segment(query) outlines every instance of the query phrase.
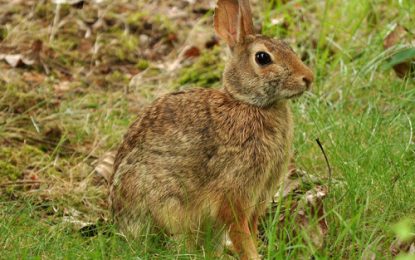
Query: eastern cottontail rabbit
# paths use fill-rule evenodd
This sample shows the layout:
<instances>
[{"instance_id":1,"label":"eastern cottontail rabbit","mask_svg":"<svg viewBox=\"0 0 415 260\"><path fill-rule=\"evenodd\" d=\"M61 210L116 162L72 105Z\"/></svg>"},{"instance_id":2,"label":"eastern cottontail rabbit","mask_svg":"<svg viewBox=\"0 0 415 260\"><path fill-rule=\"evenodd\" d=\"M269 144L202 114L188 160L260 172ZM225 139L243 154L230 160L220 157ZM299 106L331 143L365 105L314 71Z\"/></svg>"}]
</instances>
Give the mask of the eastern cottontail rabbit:
<instances>
[{"instance_id":1,"label":"eastern cottontail rabbit","mask_svg":"<svg viewBox=\"0 0 415 260\"><path fill-rule=\"evenodd\" d=\"M309 88L313 78L313 72L304 65L289 46L282 41L255 34L248 0L219 0L214 17L216 33L229 45L232 54L227 63L223 76L223 88L218 90L212 89L196 89L168 94L158 99L131 125L116 156L110 194L115 221L124 233L136 235L147 221L170 234L190 234L196 232L204 221L212 221L218 229L226 228L235 249L243 259L254 259L259 258L253 237L257 232L258 217L263 214L271 197L275 193L279 180L286 173L291 151L293 124L288 99L300 95Z\"/></svg>"}]
</instances>

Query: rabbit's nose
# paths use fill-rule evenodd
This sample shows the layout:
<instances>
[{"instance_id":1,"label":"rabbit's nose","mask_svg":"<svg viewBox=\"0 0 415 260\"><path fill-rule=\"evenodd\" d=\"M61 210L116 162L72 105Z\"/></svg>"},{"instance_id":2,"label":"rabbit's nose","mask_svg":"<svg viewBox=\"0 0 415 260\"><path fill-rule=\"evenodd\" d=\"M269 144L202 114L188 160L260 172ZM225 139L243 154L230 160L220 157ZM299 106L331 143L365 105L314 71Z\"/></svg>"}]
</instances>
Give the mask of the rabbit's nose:
<instances>
[{"instance_id":1,"label":"rabbit's nose","mask_svg":"<svg viewBox=\"0 0 415 260\"><path fill-rule=\"evenodd\" d=\"M303 75L302 80L307 88L308 89L309 89L313 80L313 78L308 76L304 76Z\"/></svg>"},{"instance_id":2,"label":"rabbit's nose","mask_svg":"<svg viewBox=\"0 0 415 260\"><path fill-rule=\"evenodd\" d=\"M308 89L312 88L311 87L311 85L314 79L314 76L312 72L309 68L306 68L303 72L301 76L300 77L301 83Z\"/></svg>"}]
</instances>

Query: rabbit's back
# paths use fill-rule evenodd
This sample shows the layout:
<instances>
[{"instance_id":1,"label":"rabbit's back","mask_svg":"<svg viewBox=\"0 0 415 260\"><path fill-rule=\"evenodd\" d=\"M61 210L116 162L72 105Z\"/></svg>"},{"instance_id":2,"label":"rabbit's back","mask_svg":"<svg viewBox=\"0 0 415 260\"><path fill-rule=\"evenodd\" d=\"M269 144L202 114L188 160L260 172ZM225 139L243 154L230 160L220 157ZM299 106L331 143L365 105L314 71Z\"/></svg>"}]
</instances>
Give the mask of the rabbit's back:
<instances>
[{"instance_id":1,"label":"rabbit's back","mask_svg":"<svg viewBox=\"0 0 415 260\"><path fill-rule=\"evenodd\" d=\"M135 225L142 219L149 218L158 225L173 233L178 232L184 228L191 228L204 217L215 218L225 197L241 200L249 208L254 209L259 200L266 200L274 190L279 177L285 169L290 150L292 135L291 114L285 101L268 108L259 108L237 101L221 90L211 90L195 89L195 90L173 93L156 100L130 128L117 154L111 190L112 205L116 220L122 225L128 226Z\"/></svg>"}]
</instances>

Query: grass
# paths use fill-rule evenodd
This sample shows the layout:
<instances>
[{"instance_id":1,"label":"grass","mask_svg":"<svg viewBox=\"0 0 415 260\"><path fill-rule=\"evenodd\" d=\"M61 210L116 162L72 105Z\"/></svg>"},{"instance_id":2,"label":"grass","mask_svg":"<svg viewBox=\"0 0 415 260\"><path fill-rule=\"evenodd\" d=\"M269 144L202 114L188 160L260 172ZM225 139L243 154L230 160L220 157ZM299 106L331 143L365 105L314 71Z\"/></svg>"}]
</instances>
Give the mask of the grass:
<instances>
[{"instance_id":1,"label":"grass","mask_svg":"<svg viewBox=\"0 0 415 260\"><path fill-rule=\"evenodd\" d=\"M154 7L141 1L126 1L102 6L86 4L83 9L62 5L60 16L62 23L51 41L51 27L56 14L56 7L48 1L23 1L16 4L0 3L0 53L19 53L40 56L34 66L12 67L0 60L0 210L0 244L1 258L117 258L202 258L210 252L189 253L167 238L149 234L138 243L128 242L109 225L105 182L93 171L96 160L106 152L116 148L128 126L143 107L154 98L183 84L189 87L200 84L217 86L220 75L213 69L222 68L224 52L203 47L201 56L184 62L172 72L159 64L168 64L176 58L196 20L200 18L201 35L212 33L210 14L191 13L191 5L184 9L190 14L188 20L170 19L164 14L149 17ZM294 258L312 256L319 259L334 258L358 259L373 253L378 258L391 258L390 247L397 234L394 228L402 220L415 218L415 203L413 199L415 164L415 86L413 78L399 79L392 70L384 69L391 57L401 46L391 51L383 50L383 39L397 23L413 29L415 8L413 1L385 1L332 0L328 1L263 1L255 7L255 17L261 17L264 34L285 38L315 71L316 79L312 93L293 102L296 125L295 140L297 166L328 183L326 163L314 139L319 138L323 144L333 170L331 190L324 202L329 229L323 248L315 248L306 238L308 234L303 232L293 233L296 218L287 213L283 226L277 224L282 208L263 220L268 245L261 246L261 253L268 259ZM97 236L85 237L79 231L79 226L87 223L102 223ZM100 19L105 25L90 27L90 38L86 38L88 25ZM40 52L33 51L33 43L38 39L44 44ZM141 76L132 81L140 84L128 84L136 74ZM213 70L206 70L204 64Z\"/></svg>"}]
</instances>

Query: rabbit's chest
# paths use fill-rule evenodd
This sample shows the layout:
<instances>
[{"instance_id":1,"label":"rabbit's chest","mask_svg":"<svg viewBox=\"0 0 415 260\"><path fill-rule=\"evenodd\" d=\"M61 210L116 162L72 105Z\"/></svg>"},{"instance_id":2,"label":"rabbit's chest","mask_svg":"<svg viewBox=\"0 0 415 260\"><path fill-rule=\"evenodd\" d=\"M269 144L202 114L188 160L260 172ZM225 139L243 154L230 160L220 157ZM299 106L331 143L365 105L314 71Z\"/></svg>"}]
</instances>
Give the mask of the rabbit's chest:
<instances>
[{"instance_id":1,"label":"rabbit's chest","mask_svg":"<svg viewBox=\"0 0 415 260\"><path fill-rule=\"evenodd\" d=\"M246 160L240 161L245 163L246 170L250 173L250 182L252 185L253 193L258 194L262 193L269 194L275 192L280 181L280 180L286 172L287 166L292 153L291 150L293 135L293 123L289 111L283 115L279 115L275 120L268 125L264 125L259 131L257 131L252 139L253 141L248 144L249 148L243 150L249 153L245 155Z\"/></svg>"},{"instance_id":2,"label":"rabbit's chest","mask_svg":"<svg viewBox=\"0 0 415 260\"><path fill-rule=\"evenodd\" d=\"M247 170L250 174L250 180L248 181L251 185L247 188L246 192L251 194L251 203L256 204L260 201L268 201L272 195L276 193L281 180L286 173L289 160L291 156L292 132L292 124L286 123L284 129L277 129L273 135L266 135L259 139L259 144L257 148L257 152L251 154L252 158L256 158L256 163L246 166L251 167L252 171Z\"/></svg>"},{"instance_id":3,"label":"rabbit's chest","mask_svg":"<svg viewBox=\"0 0 415 260\"><path fill-rule=\"evenodd\" d=\"M221 146L218 151L217 158L219 162L223 163L225 171L236 171L235 175L239 175L241 179L248 178L250 180L242 180L248 183L259 186L263 183L270 181L277 180L281 172L288 162L291 151L291 146L293 135L293 127L290 114L285 114L285 116L278 116L274 121L268 120L268 124L251 122L243 128L240 128L239 131L228 131L236 134L228 137L229 142L225 145Z\"/></svg>"},{"instance_id":4,"label":"rabbit's chest","mask_svg":"<svg viewBox=\"0 0 415 260\"><path fill-rule=\"evenodd\" d=\"M266 179L275 174L279 172L281 167L283 167L289 159L291 151L292 137L293 139L292 130L292 125L287 121L283 128L279 127L275 129L258 137L257 147L250 149L254 151L251 155L256 160L255 166L257 172Z\"/></svg>"}]
</instances>

